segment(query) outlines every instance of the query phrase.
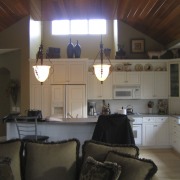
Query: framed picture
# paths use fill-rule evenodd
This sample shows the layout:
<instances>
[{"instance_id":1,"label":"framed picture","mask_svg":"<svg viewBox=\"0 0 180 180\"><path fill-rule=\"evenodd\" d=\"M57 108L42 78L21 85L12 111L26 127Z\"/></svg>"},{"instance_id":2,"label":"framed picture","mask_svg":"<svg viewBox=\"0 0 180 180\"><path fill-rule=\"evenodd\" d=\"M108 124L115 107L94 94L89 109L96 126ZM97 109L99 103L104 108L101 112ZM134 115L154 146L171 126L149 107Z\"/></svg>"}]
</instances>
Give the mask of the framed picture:
<instances>
[{"instance_id":1,"label":"framed picture","mask_svg":"<svg viewBox=\"0 0 180 180\"><path fill-rule=\"evenodd\" d=\"M144 53L145 51L145 40L143 39L132 39L131 42L131 52L134 53Z\"/></svg>"}]
</instances>

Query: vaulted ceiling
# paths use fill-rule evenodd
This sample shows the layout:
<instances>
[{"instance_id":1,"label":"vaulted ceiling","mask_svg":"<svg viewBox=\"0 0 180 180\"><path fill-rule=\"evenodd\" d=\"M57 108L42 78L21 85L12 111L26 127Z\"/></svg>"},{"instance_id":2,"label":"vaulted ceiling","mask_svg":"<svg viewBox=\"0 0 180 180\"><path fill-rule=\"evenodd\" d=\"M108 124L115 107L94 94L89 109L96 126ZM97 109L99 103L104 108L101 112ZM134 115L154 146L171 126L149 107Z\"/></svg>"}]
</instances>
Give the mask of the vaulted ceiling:
<instances>
[{"instance_id":1,"label":"vaulted ceiling","mask_svg":"<svg viewBox=\"0 0 180 180\"><path fill-rule=\"evenodd\" d=\"M18 21L22 18L26 16L31 15L36 20L45 20L64 19L101 18L105 18L109 20L114 19L120 20L141 32L149 36L159 42L165 46L171 43L176 42L176 43L180 42L180 0L0 0L0 32ZM37 8L38 2L41 8Z\"/></svg>"}]
</instances>

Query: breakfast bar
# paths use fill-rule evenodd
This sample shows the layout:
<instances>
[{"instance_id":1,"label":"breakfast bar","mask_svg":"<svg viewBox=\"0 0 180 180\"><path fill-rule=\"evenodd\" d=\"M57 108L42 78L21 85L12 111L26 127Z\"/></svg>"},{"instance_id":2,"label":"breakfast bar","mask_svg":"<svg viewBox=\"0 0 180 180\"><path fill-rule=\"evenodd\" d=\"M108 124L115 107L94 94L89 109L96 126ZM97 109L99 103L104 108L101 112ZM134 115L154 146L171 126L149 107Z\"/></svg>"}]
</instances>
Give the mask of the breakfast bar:
<instances>
[{"instance_id":1,"label":"breakfast bar","mask_svg":"<svg viewBox=\"0 0 180 180\"><path fill-rule=\"evenodd\" d=\"M97 120L97 118L68 118L56 119L50 118L52 119L38 121L38 127L37 134L40 135L45 135L49 136L48 142L49 141L58 141L66 139L76 138L79 139L81 144L86 140L88 140L92 138L92 136ZM11 139L15 139L18 138L18 134L15 122L11 121L6 123L7 139L7 140ZM30 123L32 122L27 122Z\"/></svg>"}]
</instances>

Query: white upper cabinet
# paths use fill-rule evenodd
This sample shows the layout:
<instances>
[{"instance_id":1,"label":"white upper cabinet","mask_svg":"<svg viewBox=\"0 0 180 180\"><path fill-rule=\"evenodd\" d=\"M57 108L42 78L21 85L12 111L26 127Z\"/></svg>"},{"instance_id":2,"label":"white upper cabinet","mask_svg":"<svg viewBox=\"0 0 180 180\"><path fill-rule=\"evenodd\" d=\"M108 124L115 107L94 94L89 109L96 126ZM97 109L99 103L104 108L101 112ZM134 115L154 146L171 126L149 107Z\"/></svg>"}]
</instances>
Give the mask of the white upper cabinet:
<instances>
[{"instance_id":1,"label":"white upper cabinet","mask_svg":"<svg viewBox=\"0 0 180 180\"><path fill-rule=\"evenodd\" d=\"M113 72L113 85L140 85L140 72Z\"/></svg>"},{"instance_id":2,"label":"white upper cabinet","mask_svg":"<svg viewBox=\"0 0 180 180\"><path fill-rule=\"evenodd\" d=\"M155 71L150 72L142 72L141 75L141 79L142 97L144 99L160 99L162 98L167 99L168 97L168 75L167 71Z\"/></svg>"},{"instance_id":3,"label":"white upper cabinet","mask_svg":"<svg viewBox=\"0 0 180 180\"><path fill-rule=\"evenodd\" d=\"M167 71L161 71L163 72L157 71L155 72L154 73L154 81L155 85L154 83L155 88L154 86L155 90L155 97L157 98L164 99L162 98L167 99L168 97L168 75Z\"/></svg>"},{"instance_id":4,"label":"white upper cabinet","mask_svg":"<svg viewBox=\"0 0 180 180\"><path fill-rule=\"evenodd\" d=\"M101 83L92 72L89 72L88 75L88 90L87 88L88 94L88 99L112 99L112 74L108 76L108 77L101 85Z\"/></svg>"},{"instance_id":5,"label":"white upper cabinet","mask_svg":"<svg viewBox=\"0 0 180 180\"><path fill-rule=\"evenodd\" d=\"M64 61L58 60L60 61L53 62L53 72L51 78L51 84L86 84L87 78L87 61L77 60L68 60Z\"/></svg>"}]
</instances>

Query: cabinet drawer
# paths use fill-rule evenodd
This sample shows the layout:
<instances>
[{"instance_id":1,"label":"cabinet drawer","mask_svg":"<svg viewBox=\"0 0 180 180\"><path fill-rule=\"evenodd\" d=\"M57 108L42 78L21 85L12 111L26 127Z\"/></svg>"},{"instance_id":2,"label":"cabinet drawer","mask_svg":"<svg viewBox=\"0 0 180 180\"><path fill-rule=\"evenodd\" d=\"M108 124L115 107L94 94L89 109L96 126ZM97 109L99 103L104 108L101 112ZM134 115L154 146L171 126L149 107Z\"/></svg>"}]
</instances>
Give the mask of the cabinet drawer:
<instances>
[{"instance_id":1,"label":"cabinet drawer","mask_svg":"<svg viewBox=\"0 0 180 180\"><path fill-rule=\"evenodd\" d=\"M142 124L142 120L143 122L142 118L133 118L134 121L133 124Z\"/></svg>"},{"instance_id":2,"label":"cabinet drawer","mask_svg":"<svg viewBox=\"0 0 180 180\"><path fill-rule=\"evenodd\" d=\"M172 134L173 136L177 136L180 140L180 131L173 131Z\"/></svg>"},{"instance_id":3,"label":"cabinet drawer","mask_svg":"<svg viewBox=\"0 0 180 180\"><path fill-rule=\"evenodd\" d=\"M143 122L146 123L146 122L150 122L154 123L155 121L154 117L143 117Z\"/></svg>"},{"instance_id":4,"label":"cabinet drawer","mask_svg":"<svg viewBox=\"0 0 180 180\"><path fill-rule=\"evenodd\" d=\"M171 128L173 128L173 131L178 132L180 135L180 126L179 125L175 125Z\"/></svg>"},{"instance_id":5,"label":"cabinet drawer","mask_svg":"<svg viewBox=\"0 0 180 180\"><path fill-rule=\"evenodd\" d=\"M155 122L159 123L163 123L168 121L168 117L155 117Z\"/></svg>"}]
</instances>

